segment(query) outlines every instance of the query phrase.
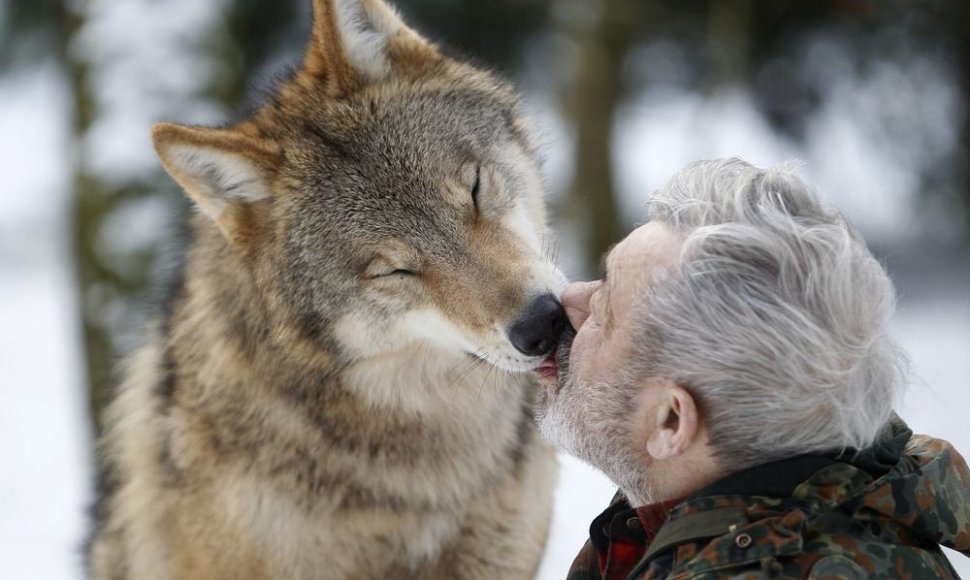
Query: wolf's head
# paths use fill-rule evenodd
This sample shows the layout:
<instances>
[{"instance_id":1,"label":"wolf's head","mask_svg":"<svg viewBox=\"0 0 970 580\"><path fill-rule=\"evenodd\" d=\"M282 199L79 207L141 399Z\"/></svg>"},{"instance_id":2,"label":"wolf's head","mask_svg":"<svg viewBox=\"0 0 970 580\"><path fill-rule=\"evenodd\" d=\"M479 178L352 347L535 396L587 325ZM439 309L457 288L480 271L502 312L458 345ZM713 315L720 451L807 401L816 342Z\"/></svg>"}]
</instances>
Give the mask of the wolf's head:
<instances>
[{"instance_id":1,"label":"wolf's head","mask_svg":"<svg viewBox=\"0 0 970 580\"><path fill-rule=\"evenodd\" d=\"M208 219L202 226L218 232L256 283L275 329L288 329L317 347L340 350L343 356L358 361L431 343L441 352L473 355L509 371L533 369L551 350L565 321L556 297L564 282L560 274L542 255L544 240L543 188L536 161L512 90L489 74L447 58L407 26L380 0L314 0L313 33L301 67L248 120L220 129L158 124L153 131L154 144L164 165Z\"/></svg>"}]
</instances>

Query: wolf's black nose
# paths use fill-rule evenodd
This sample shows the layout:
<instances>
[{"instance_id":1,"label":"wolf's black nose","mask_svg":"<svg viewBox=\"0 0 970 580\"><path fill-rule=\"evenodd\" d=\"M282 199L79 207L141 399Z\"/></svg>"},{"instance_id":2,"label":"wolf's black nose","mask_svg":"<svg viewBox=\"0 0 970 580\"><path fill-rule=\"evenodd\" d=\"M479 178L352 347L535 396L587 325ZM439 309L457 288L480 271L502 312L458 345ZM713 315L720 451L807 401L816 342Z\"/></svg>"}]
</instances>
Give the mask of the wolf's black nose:
<instances>
[{"instance_id":1,"label":"wolf's black nose","mask_svg":"<svg viewBox=\"0 0 970 580\"><path fill-rule=\"evenodd\" d=\"M545 294L540 296L531 303L524 312L511 326L508 333L511 343L521 352L530 356L539 356L549 354L557 343L561 334L567 323L565 313L559 301L551 294Z\"/></svg>"}]
</instances>

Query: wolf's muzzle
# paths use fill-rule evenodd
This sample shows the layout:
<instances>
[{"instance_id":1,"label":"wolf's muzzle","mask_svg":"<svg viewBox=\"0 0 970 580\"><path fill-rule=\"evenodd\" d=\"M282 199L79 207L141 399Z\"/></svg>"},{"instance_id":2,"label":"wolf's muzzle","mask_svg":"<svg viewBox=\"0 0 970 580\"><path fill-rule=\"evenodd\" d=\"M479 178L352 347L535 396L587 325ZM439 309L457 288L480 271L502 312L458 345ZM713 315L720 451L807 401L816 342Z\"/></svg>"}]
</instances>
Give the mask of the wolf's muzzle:
<instances>
[{"instance_id":1,"label":"wolf's muzzle","mask_svg":"<svg viewBox=\"0 0 970 580\"><path fill-rule=\"evenodd\" d=\"M549 354L558 343L560 336L567 325L567 320L561 303L551 294L544 294L535 299L513 323L508 330L509 340L517 350L529 356L543 356Z\"/></svg>"}]
</instances>

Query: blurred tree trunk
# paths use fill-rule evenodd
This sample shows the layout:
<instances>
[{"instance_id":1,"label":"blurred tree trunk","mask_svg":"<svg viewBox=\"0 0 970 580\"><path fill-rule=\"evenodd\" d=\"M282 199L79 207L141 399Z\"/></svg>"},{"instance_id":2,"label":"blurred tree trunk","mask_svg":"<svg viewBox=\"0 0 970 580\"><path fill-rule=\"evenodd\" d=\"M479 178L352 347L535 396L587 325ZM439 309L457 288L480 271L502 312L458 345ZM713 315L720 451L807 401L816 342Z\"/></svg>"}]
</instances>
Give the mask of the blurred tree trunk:
<instances>
[{"instance_id":1,"label":"blurred tree trunk","mask_svg":"<svg viewBox=\"0 0 970 580\"><path fill-rule=\"evenodd\" d=\"M112 206L111 196L105 196L96 178L84 174L81 161L81 138L90 126L95 116L94 100L89 83L88 68L68 47L84 24L84 3L65 0L44 0L36 2L12 3L7 14L11 21L7 25L10 36L2 43L7 60L2 61L3 69L14 66L17 58L10 56L18 52L16 42L26 40L28 59L53 59L63 71L73 98L71 113L73 140L63 172L73 175L73 191L70 224L72 228L68 239L74 253L83 336L81 341L87 373L82 383L88 387L91 408L96 417L103 403L112 364L112 350L108 329L99 322L99 311L104 308L105 292L95 292L99 285L116 285L123 280L103 264L95 250L95 241L102 222Z\"/></svg>"},{"instance_id":2,"label":"blurred tree trunk","mask_svg":"<svg viewBox=\"0 0 970 580\"><path fill-rule=\"evenodd\" d=\"M77 269L75 277L79 284L82 326L82 345L87 373L84 382L89 388L91 408L100 410L103 391L98 386L107 384L107 377L110 366L110 345L105 329L93 321L89 306L90 302L87 290L95 283L99 266L97 256L93 249L93 238L106 209L98 203L92 183L82 175L79 150L80 138L90 125L93 118L93 102L88 84L87 67L71 55L69 48L71 41L84 23L81 11L72 10L70 1L58 1L49 3L44 25L51 28L52 55L64 70L73 98L71 113L73 138L66 171L74 176L74 181L70 223L73 229L69 238L75 257L73 261Z\"/></svg>"},{"instance_id":3,"label":"blurred tree trunk","mask_svg":"<svg viewBox=\"0 0 970 580\"><path fill-rule=\"evenodd\" d=\"M65 52L64 60L74 100L73 132L75 144L73 178L72 238L78 288L87 389L92 420L96 433L101 432L101 415L117 380L115 368L128 345L124 345L120 335L136 326L131 314L147 307L159 252L156 247L146 250L102 246L104 233L109 219L130 202L158 194L160 170L120 182L100 174L85 163L88 132L103 112L98 105L105 100L98 93L99 87L93 85L92 67L101 66L100 62L91 60L92 55L75 50ZM67 26L65 46L74 41L87 23L86 3L66 2ZM173 95L176 102L181 95Z\"/></svg>"},{"instance_id":4,"label":"blurred tree trunk","mask_svg":"<svg viewBox=\"0 0 970 580\"><path fill-rule=\"evenodd\" d=\"M92 296L99 280L105 276L105 267L100 260L94 246L98 229L111 207L111 199L101 194L96 180L84 174L80 160L82 138L92 123L95 115L93 95L89 84L88 65L67 51L67 46L85 24L82 10L71 11L67 6L68 2L63 2L63 12L65 19L63 58L73 97L73 129L75 149L73 153L73 204L71 208L72 226L71 239L78 286L83 348L90 408L94 417L99 417L106 395L112 363L112 351L107 329L100 323L98 313L103 308L104 292L98 297Z\"/></svg>"},{"instance_id":5,"label":"blurred tree trunk","mask_svg":"<svg viewBox=\"0 0 970 580\"><path fill-rule=\"evenodd\" d=\"M595 272L596 261L613 244L619 241L622 232L614 181L611 143L616 112L625 92L623 70L624 61L633 42L636 29L642 24L640 15L644 13L647 0L602 0L598 19L579 33L577 39L580 50L580 60L575 88L567 107L574 119L577 138L575 172L571 194L573 206L583 221L582 228L586 235L587 272Z\"/></svg>"}]
</instances>

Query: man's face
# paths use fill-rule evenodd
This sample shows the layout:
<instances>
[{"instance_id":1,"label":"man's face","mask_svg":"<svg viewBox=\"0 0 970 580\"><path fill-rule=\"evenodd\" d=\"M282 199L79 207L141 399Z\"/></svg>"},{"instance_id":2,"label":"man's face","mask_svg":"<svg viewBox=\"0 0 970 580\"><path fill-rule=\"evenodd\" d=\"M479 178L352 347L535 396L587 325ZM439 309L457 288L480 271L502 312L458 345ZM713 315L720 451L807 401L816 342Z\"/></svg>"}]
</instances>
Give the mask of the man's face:
<instances>
[{"instance_id":1,"label":"man's face","mask_svg":"<svg viewBox=\"0 0 970 580\"><path fill-rule=\"evenodd\" d=\"M634 231L613 249L605 260L605 279L571 284L564 292L562 301L576 334L568 333L558 351L558 374L547 373L540 380L544 390L539 406L539 425L545 437L555 445L597 466L616 479L621 475L614 472L629 469L629 461L641 462L642 427L636 417L642 416L648 398L642 396L643 382L628 371L632 337L636 335L632 311L653 274L675 265L683 239L661 222L650 222Z\"/></svg>"}]
</instances>

